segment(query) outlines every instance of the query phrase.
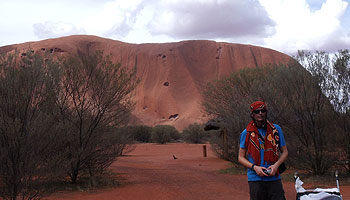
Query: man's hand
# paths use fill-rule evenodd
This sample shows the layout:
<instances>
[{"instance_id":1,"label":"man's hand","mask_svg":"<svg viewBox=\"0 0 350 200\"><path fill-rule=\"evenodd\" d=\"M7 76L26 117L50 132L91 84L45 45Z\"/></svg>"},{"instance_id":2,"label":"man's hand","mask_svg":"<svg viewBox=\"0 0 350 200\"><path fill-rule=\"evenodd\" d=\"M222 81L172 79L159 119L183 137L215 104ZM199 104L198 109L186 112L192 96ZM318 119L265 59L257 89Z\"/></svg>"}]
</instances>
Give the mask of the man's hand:
<instances>
[{"instance_id":1,"label":"man's hand","mask_svg":"<svg viewBox=\"0 0 350 200\"><path fill-rule=\"evenodd\" d=\"M269 170L267 168L259 166L254 166L254 170L258 175L262 177L265 176L271 176L263 171L265 170Z\"/></svg>"},{"instance_id":2,"label":"man's hand","mask_svg":"<svg viewBox=\"0 0 350 200\"><path fill-rule=\"evenodd\" d=\"M270 176L274 176L277 172L278 170L278 166L274 165L276 164L270 166L267 168L271 170L270 175Z\"/></svg>"}]
</instances>

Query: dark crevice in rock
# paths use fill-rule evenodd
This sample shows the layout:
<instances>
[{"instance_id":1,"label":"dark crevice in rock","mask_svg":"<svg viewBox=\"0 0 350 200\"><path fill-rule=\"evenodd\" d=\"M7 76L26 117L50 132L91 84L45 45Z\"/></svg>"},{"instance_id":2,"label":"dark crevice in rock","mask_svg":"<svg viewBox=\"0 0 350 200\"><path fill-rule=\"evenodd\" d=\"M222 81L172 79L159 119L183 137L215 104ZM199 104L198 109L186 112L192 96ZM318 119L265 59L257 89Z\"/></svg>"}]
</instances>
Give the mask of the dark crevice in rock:
<instances>
[{"instance_id":1,"label":"dark crevice in rock","mask_svg":"<svg viewBox=\"0 0 350 200\"><path fill-rule=\"evenodd\" d=\"M179 114L172 114L174 115L170 115L168 119L170 119L174 118L175 119L179 117Z\"/></svg>"}]
</instances>

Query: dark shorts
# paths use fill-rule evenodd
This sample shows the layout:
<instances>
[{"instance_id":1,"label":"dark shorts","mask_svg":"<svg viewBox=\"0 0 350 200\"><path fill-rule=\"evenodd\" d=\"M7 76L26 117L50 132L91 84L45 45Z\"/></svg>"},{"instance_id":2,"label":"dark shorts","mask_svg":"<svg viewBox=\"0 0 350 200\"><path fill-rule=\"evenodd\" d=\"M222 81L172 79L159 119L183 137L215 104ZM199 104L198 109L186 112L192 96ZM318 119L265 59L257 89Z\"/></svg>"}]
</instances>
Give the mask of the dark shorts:
<instances>
[{"instance_id":1,"label":"dark shorts","mask_svg":"<svg viewBox=\"0 0 350 200\"><path fill-rule=\"evenodd\" d=\"M249 186L250 194L250 200L285 200L284 192L281 180L276 180L278 181L250 181L248 182Z\"/></svg>"}]
</instances>

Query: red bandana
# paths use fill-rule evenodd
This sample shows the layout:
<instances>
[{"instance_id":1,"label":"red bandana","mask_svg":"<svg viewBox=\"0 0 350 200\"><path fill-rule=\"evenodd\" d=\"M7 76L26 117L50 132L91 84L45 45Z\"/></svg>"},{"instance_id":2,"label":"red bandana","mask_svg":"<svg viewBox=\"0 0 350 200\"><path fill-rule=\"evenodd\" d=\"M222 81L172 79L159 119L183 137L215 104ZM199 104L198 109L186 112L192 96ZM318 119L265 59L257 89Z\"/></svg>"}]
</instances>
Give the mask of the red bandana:
<instances>
[{"instance_id":1,"label":"red bandana","mask_svg":"<svg viewBox=\"0 0 350 200\"><path fill-rule=\"evenodd\" d=\"M251 112L252 112L259 108L264 109L264 107L267 111L267 107L265 103L261 101L255 101L257 102L253 102L250 106Z\"/></svg>"},{"instance_id":2,"label":"red bandana","mask_svg":"<svg viewBox=\"0 0 350 200\"><path fill-rule=\"evenodd\" d=\"M247 129L247 134L245 142L248 151L248 155L252 156L254 160L254 164L259 165L261 164L260 151L262 149L264 149L264 161L272 164L276 162L278 162L277 161L279 157L278 150L279 138L277 129L276 129L272 123L267 120L267 127L265 139L260 135L257 127L253 120L247 125L246 131ZM263 145L260 145L259 140L260 136L260 140L264 140Z\"/></svg>"}]
</instances>

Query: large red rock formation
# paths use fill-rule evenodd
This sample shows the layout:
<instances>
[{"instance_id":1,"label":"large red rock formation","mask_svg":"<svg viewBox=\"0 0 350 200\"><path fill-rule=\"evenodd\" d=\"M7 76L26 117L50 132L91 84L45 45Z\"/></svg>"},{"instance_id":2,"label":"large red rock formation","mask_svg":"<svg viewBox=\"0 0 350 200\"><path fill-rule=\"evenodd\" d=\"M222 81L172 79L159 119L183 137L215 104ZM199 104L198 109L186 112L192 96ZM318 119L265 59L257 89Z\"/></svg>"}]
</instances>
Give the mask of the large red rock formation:
<instances>
[{"instance_id":1,"label":"large red rock formation","mask_svg":"<svg viewBox=\"0 0 350 200\"><path fill-rule=\"evenodd\" d=\"M148 125L169 124L174 126L180 130L192 123L197 122L204 122L206 118L205 114L201 112L201 97L200 92L207 83L219 78L229 75L232 72L244 68L261 66L265 64L278 63L286 63L290 60L289 56L270 49L249 45L235 44L211 41L185 41L173 43L151 44L130 44L94 36L80 35L45 40L36 42L31 42L0 47L0 53L10 52L17 48L20 51L30 48L36 51L47 51L56 55L65 54L73 54L79 51L88 51L103 50L105 54L111 54L112 61L119 62L124 66L134 67L137 64L137 75L141 80L135 92L134 100L136 101L136 106L133 113L139 123Z\"/></svg>"}]
</instances>

